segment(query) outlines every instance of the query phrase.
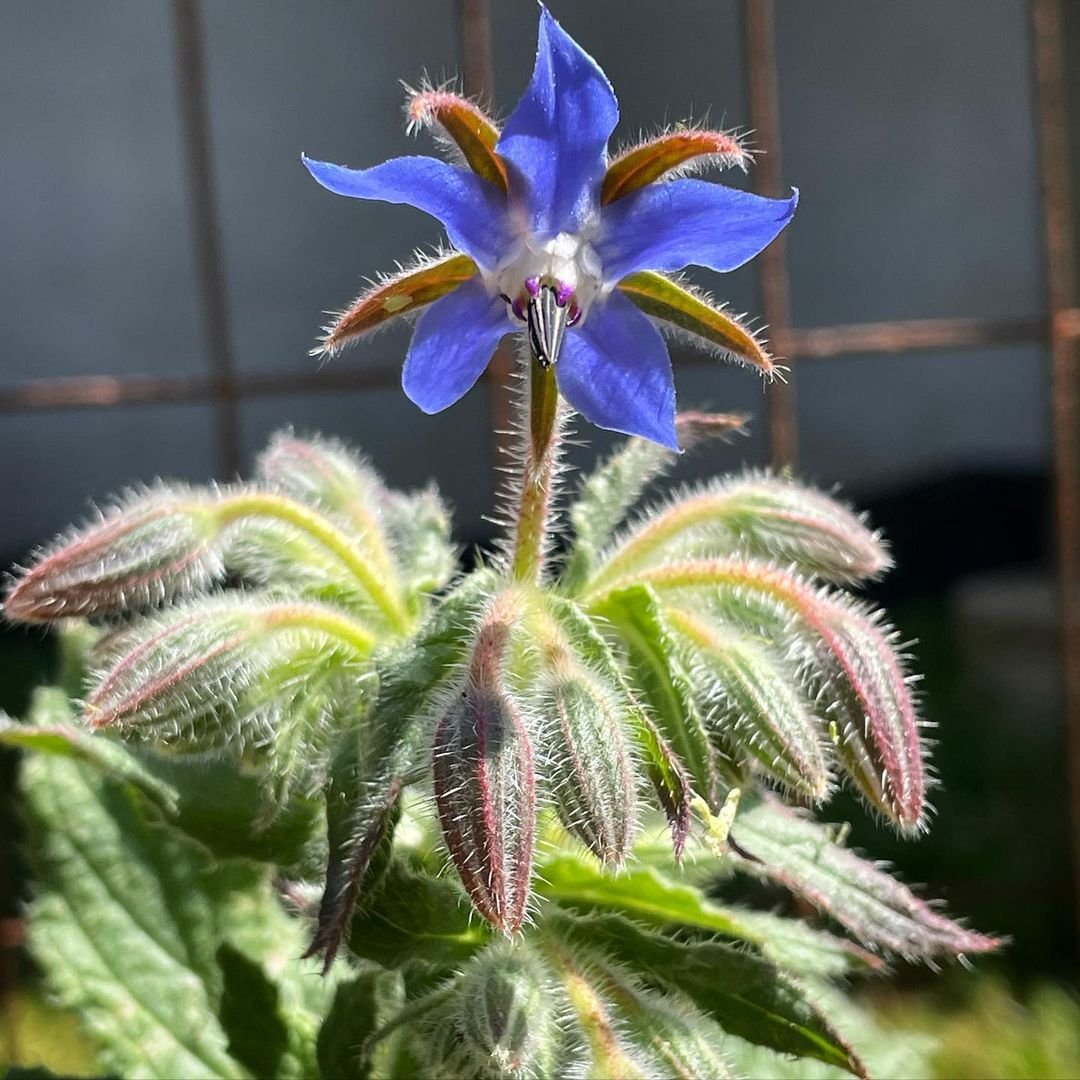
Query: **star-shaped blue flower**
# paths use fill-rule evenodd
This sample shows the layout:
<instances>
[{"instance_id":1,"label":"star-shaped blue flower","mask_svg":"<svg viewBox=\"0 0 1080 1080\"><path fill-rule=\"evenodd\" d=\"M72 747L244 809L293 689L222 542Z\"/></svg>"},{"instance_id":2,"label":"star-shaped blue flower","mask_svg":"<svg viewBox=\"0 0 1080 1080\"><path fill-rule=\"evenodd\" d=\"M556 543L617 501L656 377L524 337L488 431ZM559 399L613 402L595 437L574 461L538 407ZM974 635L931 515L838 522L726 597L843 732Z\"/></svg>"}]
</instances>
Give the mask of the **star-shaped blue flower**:
<instances>
[{"instance_id":1,"label":"star-shaped blue flower","mask_svg":"<svg viewBox=\"0 0 1080 1080\"><path fill-rule=\"evenodd\" d=\"M438 124L463 153L463 165L423 156L400 157L359 171L303 158L318 183L343 196L412 205L441 220L455 251L387 280L362 297L329 330L323 346L328 352L390 317L422 308L403 369L404 392L426 413L440 412L461 398L477 381L507 330L527 331L534 360L555 366L560 394L596 426L646 438L677 450L674 388L669 353L654 318L768 369L770 362L753 335L705 297L662 275L694 264L723 272L739 268L772 241L796 211L797 195L776 201L676 173L692 163L746 164L748 155L730 135L690 128L669 132L608 161L608 142L620 115L613 89L599 66L541 6L538 52L531 82L500 133L477 107L447 91L431 89L412 95L410 117L417 125Z\"/></svg>"}]
</instances>

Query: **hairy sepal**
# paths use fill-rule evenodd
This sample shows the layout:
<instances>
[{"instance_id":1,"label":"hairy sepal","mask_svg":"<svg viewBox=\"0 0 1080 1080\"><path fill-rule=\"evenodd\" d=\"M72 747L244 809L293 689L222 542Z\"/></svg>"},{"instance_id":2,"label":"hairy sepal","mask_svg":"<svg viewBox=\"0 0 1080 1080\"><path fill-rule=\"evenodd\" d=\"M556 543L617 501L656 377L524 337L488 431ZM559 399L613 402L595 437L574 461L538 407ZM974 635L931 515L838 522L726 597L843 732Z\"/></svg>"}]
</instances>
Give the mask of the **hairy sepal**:
<instances>
[{"instance_id":1,"label":"hairy sepal","mask_svg":"<svg viewBox=\"0 0 1080 1080\"><path fill-rule=\"evenodd\" d=\"M681 857L690 828L693 792L687 771L659 726L643 705L638 688L631 686L611 647L593 621L574 601L551 595L547 599L550 610L585 663L603 677L609 686L617 688L621 711L639 768L643 770L669 823L675 855Z\"/></svg>"},{"instance_id":2,"label":"hairy sepal","mask_svg":"<svg viewBox=\"0 0 1080 1080\"><path fill-rule=\"evenodd\" d=\"M892 563L881 538L843 504L788 479L757 473L751 473L684 491L664 506L649 510L605 552L590 588L629 574L637 568L692 557L740 556L765 559L832 582L854 582L882 574Z\"/></svg>"},{"instance_id":3,"label":"hairy sepal","mask_svg":"<svg viewBox=\"0 0 1080 1080\"><path fill-rule=\"evenodd\" d=\"M481 177L500 188L504 192L508 191L508 180L505 165L495 150L500 133L493 120L475 103L445 87L438 88L425 84L418 91L406 86L408 96L406 107L407 125L410 132L421 129L434 130L444 145L456 148L465 164Z\"/></svg>"},{"instance_id":4,"label":"hairy sepal","mask_svg":"<svg viewBox=\"0 0 1080 1080\"><path fill-rule=\"evenodd\" d=\"M779 648L800 671L800 677L817 697L817 711L829 722L840 762L868 803L904 831L915 832L925 828L927 780L920 726L903 657L896 648L896 632L875 612L837 592L814 586L797 575L766 563L738 559L685 560L642 569L615 583L614 592L633 581L680 597L678 603L759 634ZM602 605L613 592L601 591L592 602Z\"/></svg>"},{"instance_id":5,"label":"hairy sepal","mask_svg":"<svg viewBox=\"0 0 1080 1080\"><path fill-rule=\"evenodd\" d=\"M774 650L746 632L674 607L667 610L667 622L680 637L680 653L706 719L725 746L733 748L740 758L752 758L765 775L791 791L815 801L823 800L830 792L830 778L821 725L801 687L797 672Z\"/></svg>"},{"instance_id":6,"label":"hairy sepal","mask_svg":"<svg viewBox=\"0 0 1080 1080\"><path fill-rule=\"evenodd\" d=\"M751 154L732 133L686 126L654 136L620 152L609 164L601 189L601 204L606 205L666 176L711 168L739 167L745 171L750 164Z\"/></svg>"},{"instance_id":7,"label":"hairy sepal","mask_svg":"<svg viewBox=\"0 0 1080 1080\"><path fill-rule=\"evenodd\" d=\"M311 351L314 356L332 357L343 349L391 320L416 312L457 288L477 274L477 266L469 256L456 252L434 256L418 255L413 263L396 273L380 279L362 293L345 309L334 314L333 321L325 327L318 346Z\"/></svg>"},{"instance_id":8,"label":"hairy sepal","mask_svg":"<svg viewBox=\"0 0 1080 1080\"><path fill-rule=\"evenodd\" d=\"M322 954L326 967L333 963L357 904L373 882L372 865L389 836L408 771L424 758L420 740L436 719L459 680L477 631L477 624L496 582L489 571L478 571L463 579L409 643L377 660L378 688L374 706L339 746L327 793L328 869L316 930L307 955Z\"/></svg>"},{"instance_id":9,"label":"hairy sepal","mask_svg":"<svg viewBox=\"0 0 1080 1080\"><path fill-rule=\"evenodd\" d=\"M1002 941L971 931L943 915L886 872L882 865L863 858L838 843L835 828L822 825L768 797L742 810L733 829L741 849L753 858L740 858L736 864L746 873L776 882L831 917L867 947L915 961L929 962L994 951Z\"/></svg>"},{"instance_id":10,"label":"hairy sepal","mask_svg":"<svg viewBox=\"0 0 1080 1080\"><path fill-rule=\"evenodd\" d=\"M585 480L568 513L574 531L574 541L560 580L561 587L572 593L577 590L594 570L604 547L610 540L630 509L636 505L650 485L665 474L676 462L678 456L674 452L650 440L631 438L615 451ZM737 414L688 412L677 414L676 429L681 447L687 451L713 438L727 439L744 429L746 417Z\"/></svg>"},{"instance_id":11,"label":"hairy sepal","mask_svg":"<svg viewBox=\"0 0 1080 1080\"><path fill-rule=\"evenodd\" d=\"M606 684L598 675L578 665L563 662L544 679L538 692L536 709L540 732L539 744L543 747L541 778L561 822L603 863L616 868L624 863L636 833L637 805L637 774L624 723L617 687Z\"/></svg>"},{"instance_id":12,"label":"hairy sepal","mask_svg":"<svg viewBox=\"0 0 1080 1080\"><path fill-rule=\"evenodd\" d=\"M782 373L755 331L702 290L655 271L641 271L624 278L618 288L645 313L676 333L687 337L695 344L717 352L725 359L732 359L758 369L765 377L772 378Z\"/></svg>"}]
</instances>

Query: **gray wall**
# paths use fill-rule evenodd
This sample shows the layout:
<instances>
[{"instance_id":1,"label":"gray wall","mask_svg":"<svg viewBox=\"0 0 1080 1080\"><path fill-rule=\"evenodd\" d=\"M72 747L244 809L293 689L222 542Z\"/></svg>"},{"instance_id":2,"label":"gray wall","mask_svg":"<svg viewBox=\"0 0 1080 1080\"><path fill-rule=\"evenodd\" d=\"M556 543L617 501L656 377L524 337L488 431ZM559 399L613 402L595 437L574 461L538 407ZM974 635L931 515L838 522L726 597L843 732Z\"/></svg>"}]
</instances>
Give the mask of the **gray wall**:
<instances>
[{"instance_id":1,"label":"gray wall","mask_svg":"<svg viewBox=\"0 0 1080 1080\"><path fill-rule=\"evenodd\" d=\"M849 0L778 0L778 38L785 175L804 195L790 234L793 311L798 326L905 318L1036 315L1043 307L1027 7L1023 0L913 0L897 5ZM164 0L0 0L0 387L39 376L103 373L199 373L207 364L196 296L169 14ZM297 161L300 151L359 166L416 149L401 131L401 80L458 69L454 5L446 0L257 0L205 0L204 9L212 132L235 354L245 372L303 370L324 310L348 301L365 278L438 236L436 225L414 211L335 199L311 182ZM808 361L798 371L801 447L806 474L863 496L967 467L1037 470L1048 462L1045 356L1040 348L1021 346L960 353ZM206 480L215 470L210 406L166 405L0 417L0 551L11 553L59 528L95 496L158 473ZM738 4L734 1L551 0L551 8L608 70L622 102L624 139L665 120L704 113L733 126L747 124ZM352 437L398 483L415 484L434 473L460 510L462 536L482 531L490 478L487 390L482 387L440 418L423 418L396 390L253 400L241 406L242 440L248 457L280 423ZM759 417L754 436L710 455L697 469L764 460L761 387L749 373L706 366L682 371L680 401L754 411ZM507 109L528 78L537 11L532 0L493 0L497 99ZM408 335L390 331L336 362L396 369ZM741 310L757 310L755 274L747 269L707 283Z\"/></svg>"}]
</instances>

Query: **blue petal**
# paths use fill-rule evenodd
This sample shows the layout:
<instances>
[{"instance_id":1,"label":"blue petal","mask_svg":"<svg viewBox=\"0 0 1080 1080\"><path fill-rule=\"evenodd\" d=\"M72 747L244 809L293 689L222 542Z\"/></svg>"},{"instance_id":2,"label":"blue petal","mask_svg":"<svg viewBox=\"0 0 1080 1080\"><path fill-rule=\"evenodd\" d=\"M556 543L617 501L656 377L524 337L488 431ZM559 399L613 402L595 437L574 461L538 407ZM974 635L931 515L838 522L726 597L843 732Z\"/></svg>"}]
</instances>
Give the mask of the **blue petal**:
<instances>
[{"instance_id":1,"label":"blue petal","mask_svg":"<svg viewBox=\"0 0 1080 1080\"><path fill-rule=\"evenodd\" d=\"M601 69L542 7L537 55L532 80L507 121L496 149L509 166L512 191L522 198L532 232L543 238L562 232L576 232L598 205L599 188L606 166L606 145L618 119L618 104L609 81Z\"/></svg>"},{"instance_id":2,"label":"blue petal","mask_svg":"<svg viewBox=\"0 0 1080 1080\"><path fill-rule=\"evenodd\" d=\"M797 189L790 199L770 199L705 181L684 179L648 185L635 194L617 200L604 209L601 236L595 245L606 281L616 281L639 270L674 271L694 263L720 272L735 270L763 250L793 217L798 201Z\"/></svg>"},{"instance_id":3,"label":"blue petal","mask_svg":"<svg viewBox=\"0 0 1080 1080\"><path fill-rule=\"evenodd\" d=\"M404 365L402 383L406 395L425 413L437 413L458 401L475 383L487 366L503 334L510 330L504 302L489 295L478 278L473 278L430 306L418 321Z\"/></svg>"},{"instance_id":4,"label":"blue petal","mask_svg":"<svg viewBox=\"0 0 1080 1080\"><path fill-rule=\"evenodd\" d=\"M560 392L589 422L606 429L649 439L673 450L679 449L675 428L675 394L670 359L665 342L650 320L619 292L613 292L607 300L596 303L580 329L568 332L556 369Z\"/></svg>"},{"instance_id":5,"label":"blue petal","mask_svg":"<svg viewBox=\"0 0 1080 1080\"><path fill-rule=\"evenodd\" d=\"M301 159L313 177L328 190L344 196L413 206L437 218L445 227L451 243L486 268L494 268L511 242L505 197L497 188L468 170L425 156L410 156L393 159L368 169L356 170L310 159L305 156Z\"/></svg>"}]
</instances>

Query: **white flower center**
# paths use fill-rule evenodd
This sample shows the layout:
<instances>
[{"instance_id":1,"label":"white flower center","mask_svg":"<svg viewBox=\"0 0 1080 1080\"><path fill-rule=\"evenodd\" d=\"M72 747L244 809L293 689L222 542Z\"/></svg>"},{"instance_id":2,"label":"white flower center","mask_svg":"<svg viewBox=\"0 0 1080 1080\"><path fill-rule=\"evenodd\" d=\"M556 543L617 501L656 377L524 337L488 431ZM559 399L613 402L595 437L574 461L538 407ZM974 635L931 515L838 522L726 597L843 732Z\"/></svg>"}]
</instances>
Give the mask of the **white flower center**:
<instances>
[{"instance_id":1,"label":"white flower center","mask_svg":"<svg viewBox=\"0 0 1080 1080\"><path fill-rule=\"evenodd\" d=\"M543 242L530 235L524 236L513 252L492 273L485 276L487 287L507 301L510 318L523 321L529 299L536 296L542 285L555 289L560 304L570 307L569 325L575 325L583 319L603 286L600 260L591 244L581 236L568 233L561 233Z\"/></svg>"}]
</instances>

